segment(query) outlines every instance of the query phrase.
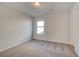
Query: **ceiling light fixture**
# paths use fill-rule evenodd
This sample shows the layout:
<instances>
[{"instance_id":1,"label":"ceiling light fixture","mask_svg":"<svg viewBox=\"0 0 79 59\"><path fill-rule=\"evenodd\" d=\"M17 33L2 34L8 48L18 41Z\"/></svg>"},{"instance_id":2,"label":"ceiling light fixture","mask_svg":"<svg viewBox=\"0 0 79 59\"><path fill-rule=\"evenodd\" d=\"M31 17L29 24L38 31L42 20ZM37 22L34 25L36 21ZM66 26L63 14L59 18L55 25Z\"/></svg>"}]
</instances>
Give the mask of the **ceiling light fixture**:
<instances>
[{"instance_id":1,"label":"ceiling light fixture","mask_svg":"<svg viewBox=\"0 0 79 59\"><path fill-rule=\"evenodd\" d=\"M41 3L40 5L40 2L33 2L33 7L40 7Z\"/></svg>"}]
</instances>

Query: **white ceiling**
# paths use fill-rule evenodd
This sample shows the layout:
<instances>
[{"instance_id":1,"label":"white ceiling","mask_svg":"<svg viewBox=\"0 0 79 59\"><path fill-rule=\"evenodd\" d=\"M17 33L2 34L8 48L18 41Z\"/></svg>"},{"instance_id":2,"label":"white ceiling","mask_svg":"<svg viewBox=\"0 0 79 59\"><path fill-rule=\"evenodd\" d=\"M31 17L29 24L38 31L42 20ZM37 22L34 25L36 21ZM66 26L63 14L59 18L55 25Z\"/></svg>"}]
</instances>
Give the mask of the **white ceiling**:
<instances>
[{"instance_id":1,"label":"white ceiling","mask_svg":"<svg viewBox=\"0 0 79 59\"><path fill-rule=\"evenodd\" d=\"M32 3L30 2L5 2L1 4L5 4L12 7L17 9L31 16L38 16L43 15L51 11L52 9L53 13L55 11L63 12L61 11L70 11L73 6L75 3L73 2L42 2L41 7L40 8L36 8L32 7Z\"/></svg>"}]
</instances>

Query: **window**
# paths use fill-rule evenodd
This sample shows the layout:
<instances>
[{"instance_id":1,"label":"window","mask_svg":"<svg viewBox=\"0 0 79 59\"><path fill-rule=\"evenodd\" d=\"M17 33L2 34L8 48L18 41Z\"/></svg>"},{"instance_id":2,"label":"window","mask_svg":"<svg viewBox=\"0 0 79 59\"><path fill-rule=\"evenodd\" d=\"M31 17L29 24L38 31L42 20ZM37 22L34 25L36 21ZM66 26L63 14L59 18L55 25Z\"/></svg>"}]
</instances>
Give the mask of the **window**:
<instances>
[{"instance_id":1,"label":"window","mask_svg":"<svg viewBox=\"0 0 79 59\"><path fill-rule=\"evenodd\" d=\"M37 34L44 34L44 21L37 21Z\"/></svg>"}]
</instances>

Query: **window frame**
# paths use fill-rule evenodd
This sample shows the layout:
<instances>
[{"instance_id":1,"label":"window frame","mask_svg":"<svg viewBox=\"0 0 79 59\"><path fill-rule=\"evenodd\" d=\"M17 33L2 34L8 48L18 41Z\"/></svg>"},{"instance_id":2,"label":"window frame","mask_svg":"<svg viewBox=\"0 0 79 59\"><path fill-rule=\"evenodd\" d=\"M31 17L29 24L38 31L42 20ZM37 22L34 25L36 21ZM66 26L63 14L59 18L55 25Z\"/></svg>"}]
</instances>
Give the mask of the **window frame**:
<instances>
[{"instance_id":1,"label":"window frame","mask_svg":"<svg viewBox=\"0 0 79 59\"><path fill-rule=\"evenodd\" d=\"M45 24L44 20L39 20L36 22L36 33L39 34L44 34L44 29L45 25L44 24ZM43 21L43 26L38 26L38 22L42 22ZM43 28L42 32L43 31L42 33L37 32L39 31L38 28Z\"/></svg>"}]
</instances>

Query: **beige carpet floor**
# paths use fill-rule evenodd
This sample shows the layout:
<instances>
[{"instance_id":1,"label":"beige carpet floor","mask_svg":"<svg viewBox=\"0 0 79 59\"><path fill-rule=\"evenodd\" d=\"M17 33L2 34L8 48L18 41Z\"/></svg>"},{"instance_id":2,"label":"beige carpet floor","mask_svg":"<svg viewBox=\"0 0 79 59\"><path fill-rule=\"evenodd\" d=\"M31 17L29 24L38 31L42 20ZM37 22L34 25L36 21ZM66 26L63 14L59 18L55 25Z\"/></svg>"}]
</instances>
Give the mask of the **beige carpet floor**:
<instances>
[{"instance_id":1,"label":"beige carpet floor","mask_svg":"<svg viewBox=\"0 0 79 59\"><path fill-rule=\"evenodd\" d=\"M69 45L63 44L52 42L43 41L39 40L31 40L33 41L26 42L15 47L2 52L0 52L0 57L76 57L77 55L74 50L73 46Z\"/></svg>"}]
</instances>

